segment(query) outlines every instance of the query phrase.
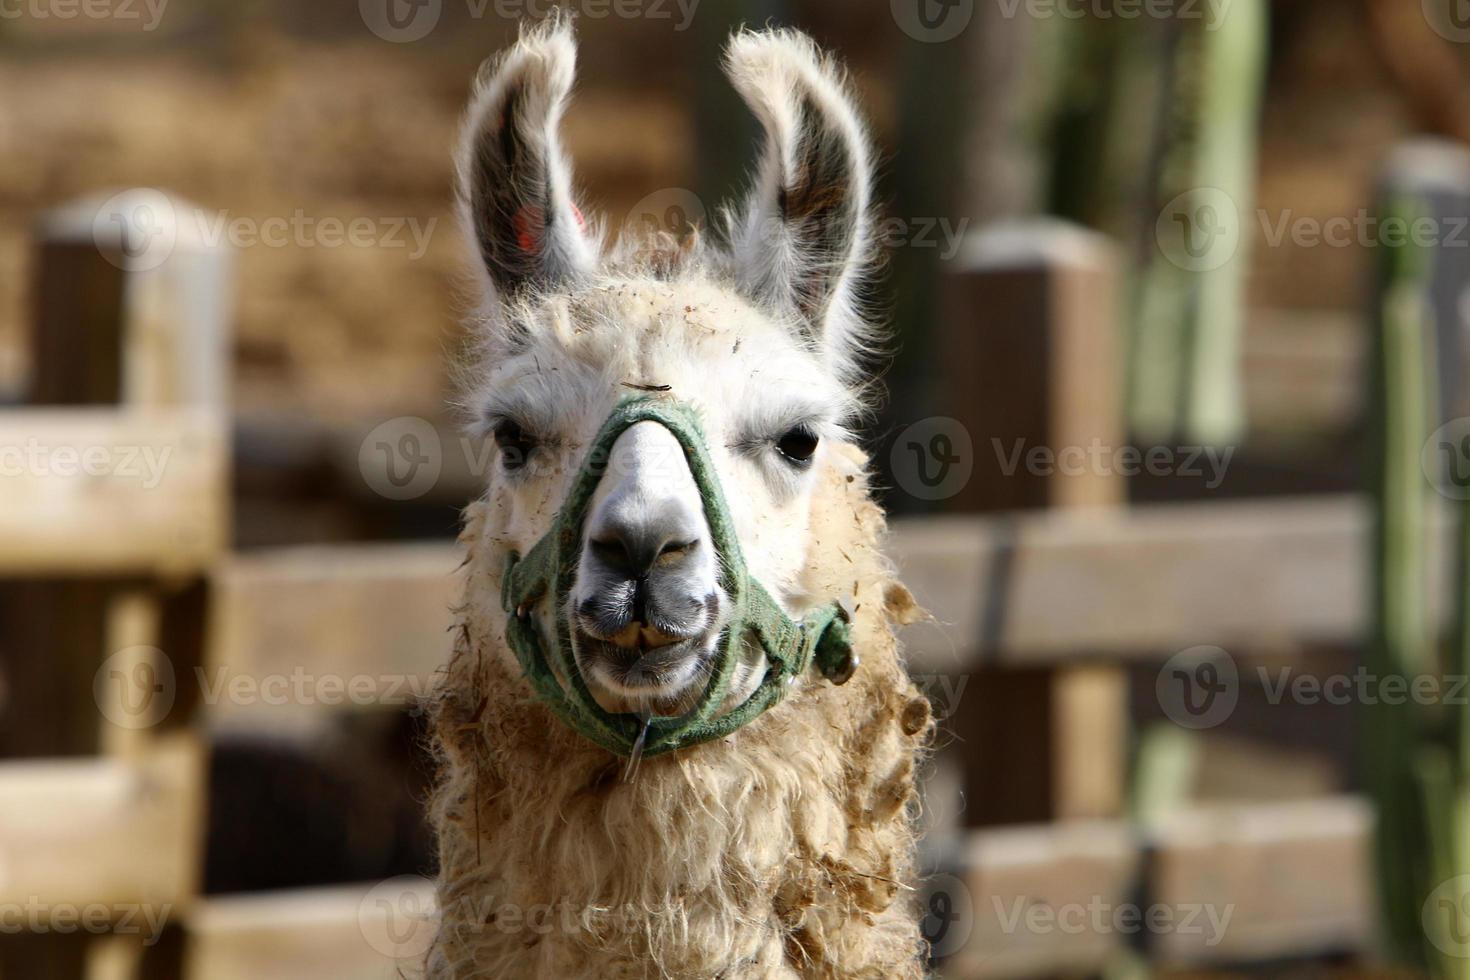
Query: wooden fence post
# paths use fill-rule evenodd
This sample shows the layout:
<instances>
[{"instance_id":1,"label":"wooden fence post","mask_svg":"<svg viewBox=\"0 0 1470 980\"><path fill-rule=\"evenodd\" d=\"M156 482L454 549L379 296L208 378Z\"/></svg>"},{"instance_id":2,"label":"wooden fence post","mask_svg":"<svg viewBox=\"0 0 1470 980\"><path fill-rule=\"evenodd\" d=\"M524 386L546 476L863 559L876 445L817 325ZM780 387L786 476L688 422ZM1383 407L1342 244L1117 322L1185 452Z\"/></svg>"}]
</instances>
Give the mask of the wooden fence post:
<instances>
[{"instance_id":1,"label":"wooden fence post","mask_svg":"<svg viewBox=\"0 0 1470 980\"><path fill-rule=\"evenodd\" d=\"M131 407L190 407L221 413L228 407L228 331L231 264L228 249L206 239L207 223L198 207L156 191L138 188L103 199L87 199L51 211L39 221L33 339L34 361L28 403L35 405L121 405Z\"/></svg>"},{"instance_id":2,"label":"wooden fence post","mask_svg":"<svg viewBox=\"0 0 1470 980\"><path fill-rule=\"evenodd\" d=\"M138 190L86 200L47 213L38 224L32 379L27 404L36 406L115 406L124 413L183 410L208 420L207 427L223 432L226 401L228 251L204 241L198 209L156 191ZM111 634L123 620L108 610L116 602L151 605L155 626L173 615L167 610L176 588L129 584L111 574L6 581L0 586L0 659L12 689L28 695L10 700L0 724L0 756L88 754L97 751L100 730L91 677L103 653L120 649ZM227 530L218 524L227 512L222 499L189 516L188 538L178 543L192 555L223 548ZM220 474L201 485L201 493L220 497L228 493ZM125 646L147 645L136 629L116 635Z\"/></svg>"},{"instance_id":3,"label":"wooden fence post","mask_svg":"<svg viewBox=\"0 0 1470 980\"><path fill-rule=\"evenodd\" d=\"M68 205L44 216L37 229L32 372L27 401L30 406L114 407L93 417L49 411L46 431L151 434L178 441L160 465L199 474L198 495L210 498L179 518L180 562L164 561L147 571L79 559L29 574L24 559L5 566L14 578L0 581L0 664L9 694L0 717L0 757L104 755L104 759L46 768L39 778L26 766L2 771L12 789L38 785L38 812L6 811L0 821L20 838L7 841L17 868L30 872L35 848L69 848L70 823L47 823L45 813L106 802L112 812L97 812L96 844L54 855L58 877L7 879L5 888L27 888L38 902L147 903L174 918L197 889L205 771L203 747L187 724L188 684L170 685L159 715L133 725L115 710L128 694L96 679L100 669L115 667L120 674L191 678L203 655L203 587L196 577L205 562L225 548L228 490L223 450L227 405L228 252L205 238L198 210L156 191L138 190ZM80 939L47 935L0 944L0 969L7 975L49 975L42 966L66 961L62 975L110 978L140 975L142 958L128 937L109 937L83 958ZM97 478L97 488L118 480L111 473ZM88 882L113 891L91 896ZM38 474L17 475L20 490ZM75 456L92 446L63 446ZM35 493L17 499L36 506Z\"/></svg>"},{"instance_id":4,"label":"wooden fence post","mask_svg":"<svg viewBox=\"0 0 1470 980\"><path fill-rule=\"evenodd\" d=\"M1105 238L1068 225L1050 223L989 229L967 240L960 269L947 282L943 338L943 406L970 434L975 456L972 477L945 505L957 511L1002 511L1032 508L1107 508L1121 503L1125 491L1116 456L1124 446L1113 249ZM1113 666L985 670L976 680L974 693L954 718L967 760L967 823L974 826L1114 815L1120 810L1124 771L1126 688L1123 672Z\"/></svg>"}]
</instances>

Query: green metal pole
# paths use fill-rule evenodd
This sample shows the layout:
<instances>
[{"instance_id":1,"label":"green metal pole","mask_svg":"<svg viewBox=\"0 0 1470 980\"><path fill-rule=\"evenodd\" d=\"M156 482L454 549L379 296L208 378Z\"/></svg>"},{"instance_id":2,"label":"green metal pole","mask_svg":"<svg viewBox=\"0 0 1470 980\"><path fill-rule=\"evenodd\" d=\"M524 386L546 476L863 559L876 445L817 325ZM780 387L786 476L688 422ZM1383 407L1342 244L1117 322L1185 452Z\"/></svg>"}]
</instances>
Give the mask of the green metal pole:
<instances>
[{"instance_id":1,"label":"green metal pole","mask_svg":"<svg viewBox=\"0 0 1470 980\"><path fill-rule=\"evenodd\" d=\"M1372 495L1374 505L1372 631L1367 664L1381 686L1391 676L1409 680L1434 669L1425 590L1426 532L1426 489L1418 461L1427 431L1430 402L1425 359L1427 262L1422 251L1407 241L1383 247L1383 283L1374 330L1373 386L1376 424ZM1408 699L1396 704L1379 697L1365 706L1365 768L1377 808L1376 855L1385 938L1391 958L1421 968L1430 966L1420 909L1437 873L1455 862L1443 809L1454 795L1449 760L1429 741L1421 710ZM1409 222L1419 213L1418 202L1402 198L1388 202L1386 218Z\"/></svg>"}]
</instances>

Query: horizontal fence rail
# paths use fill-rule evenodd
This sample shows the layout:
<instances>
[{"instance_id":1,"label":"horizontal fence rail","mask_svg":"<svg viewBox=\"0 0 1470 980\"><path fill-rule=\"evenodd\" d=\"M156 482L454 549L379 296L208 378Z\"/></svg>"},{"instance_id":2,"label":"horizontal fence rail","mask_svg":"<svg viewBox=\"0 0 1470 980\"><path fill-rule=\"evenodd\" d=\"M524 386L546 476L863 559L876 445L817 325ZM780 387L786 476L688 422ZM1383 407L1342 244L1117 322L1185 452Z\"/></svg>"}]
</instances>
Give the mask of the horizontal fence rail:
<instances>
[{"instance_id":1,"label":"horizontal fence rail","mask_svg":"<svg viewBox=\"0 0 1470 980\"><path fill-rule=\"evenodd\" d=\"M197 742L188 738L161 739L155 750L135 762L118 758L0 762L0 904L9 909L37 908L40 914L52 909L104 906L117 911L150 907L169 917L186 904L195 886L195 865L203 801L199 794L202 758Z\"/></svg>"},{"instance_id":2,"label":"horizontal fence rail","mask_svg":"<svg viewBox=\"0 0 1470 980\"><path fill-rule=\"evenodd\" d=\"M888 544L901 576L933 620L904 628L903 641L911 671L922 673L977 669L991 663L1046 663L1072 659L1137 659L1204 643L1354 643L1362 633L1369 515L1361 498L1350 496L1307 500L1159 506L1096 515L1047 513L1000 518L944 517L895 521ZM460 550L451 544L387 544L296 548L231 557L216 570L214 667L245 676L275 676L300 664L362 676L429 678L450 654L450 607L458 601ZM1440 621L1447 619L1448 554L1441 552L1432 579ZM1440 514L1435 539L1448 541L1449 516Z\"/></svg>"},{"instance_id":3,"label":"horizontal fence rail","mask_svg":"<svg viewBox=\"0 0 1470 980\"><path fill-rule=\"evenodd\" d=\"M205 570L224 552L229 536L228 442L225 423L215 414L187 409L131 410L50 408L0 413L0 484L5 502L0 507L0 575L187 574Z\"/></svg>"},{"instance_id":4,"label":"horizontal fence rail","mask_svg":"<svg viewBox=\"0 0 1470 980\"><path fill-rule=\"evenodd\" d=\"M1036 664L1093 657L1108 660L1148 658L1198 644L1301 642L1328 643L1357 642L1364 634L1370 525L1367 503L1355 495L1316 498L1150 506L1103 512L1040 512L993 518L939 517L894 522L889 548L903 580L934 620L908 628L902 637L911 668L921 672L967 669L987 663ZM1437 543L1430 580L1437 621L1448 621L1450 516L1442 510L1435 513L1430 539Z\"/></svg>"},{"instance_id":5,"label":"horizontal fence rail","mask_svg":"<svg viewBox=\"0 0 1470 980\"><path fill-rule=\"evenodd\" d=\"M1372 813L1367 802L1355 797L1333 797L1295 802L1189 807L1144 827L1116 821L1081 821L973 832L944 872L931 880L927 903L932 919L925 924L938 951L945 952L944 976L964 980L1100 972L1119 954L1139 951L1160 967L1256 962L1280 957L1365 951L1373 945L1374 923L1369 847Z\"/></svg>"}]
</instances>

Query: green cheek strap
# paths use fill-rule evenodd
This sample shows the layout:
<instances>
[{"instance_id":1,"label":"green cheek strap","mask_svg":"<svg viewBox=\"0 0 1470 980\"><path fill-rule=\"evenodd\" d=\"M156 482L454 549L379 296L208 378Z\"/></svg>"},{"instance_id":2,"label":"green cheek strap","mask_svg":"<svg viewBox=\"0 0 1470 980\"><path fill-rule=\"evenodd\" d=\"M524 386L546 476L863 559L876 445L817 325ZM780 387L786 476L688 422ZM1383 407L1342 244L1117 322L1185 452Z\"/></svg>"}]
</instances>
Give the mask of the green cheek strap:
<instances>
[{"instance_id":1,"label":"green cheek strap","mask_svg":"<svg viewBox=\"0 0 1470 980\"><path fill-rule=\"evenodd\" d=\"M691 407L675 400L650 397L623 400L602 426L551 530L523 557L510 553L503 579L502 606L508 615L507 639L535 693L559 719L586 738L619 756L631 756L642 738L642 755L650 756L726 737L781 700L793 680L815 662L822 674L835 683L844 683L858 667L846 614L835 601L813 611L798 622L789 618L762 585L749 576L697 415ZM710 680L698 703L685 715L669 718L655 717L647 723L633 714L610 713L597 704L576 667L567 612L567 596L575 578L587 512L616 440L630 426L645 421L658 422L671 432L682 447L700 494L722 570L720 583L731 603L728 625L719 639ZM760 647L769 667L762 681L748 699L720 714L747 639ZM537 624L535 609L543 601L554 601L555 641L547 645Z\"/></svg>"}]
</instances>

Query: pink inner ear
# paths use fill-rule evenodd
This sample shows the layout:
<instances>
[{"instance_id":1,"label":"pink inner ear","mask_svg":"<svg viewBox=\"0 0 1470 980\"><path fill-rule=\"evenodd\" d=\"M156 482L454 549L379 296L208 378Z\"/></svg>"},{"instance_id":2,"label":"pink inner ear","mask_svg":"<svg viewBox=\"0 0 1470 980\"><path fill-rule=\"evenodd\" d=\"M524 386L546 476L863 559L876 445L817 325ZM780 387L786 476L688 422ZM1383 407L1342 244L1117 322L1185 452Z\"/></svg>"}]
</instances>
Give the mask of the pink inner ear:
<instances>
[{"instance_id":1,"label":"pink inner ear","mask_svg":"<svg viewBox=\"0 0 1470 980\"><path fill-rule=\"evenodd\" d=\"M544 214L538 206L528 205L518 210L513 219L513 225L517 246L521 252L529 254L540 253L544 227Z\"/></svg>"},{"instance_id":2,"label":"pink inner ear","mask_svg":"<svg viewBox=\"0 0 1470 980\"><path fill-rule=\"evenodd\" d=\"M533 205L526 205L517 211L513 218L513 228L518 249L526 254L537 254L541 251L542 239L544 235L544 214L541 208ZM583 214L576 205L572 203L571 208L581 230L586 232L586 223Z\"/></svg>"}]
</instances>

